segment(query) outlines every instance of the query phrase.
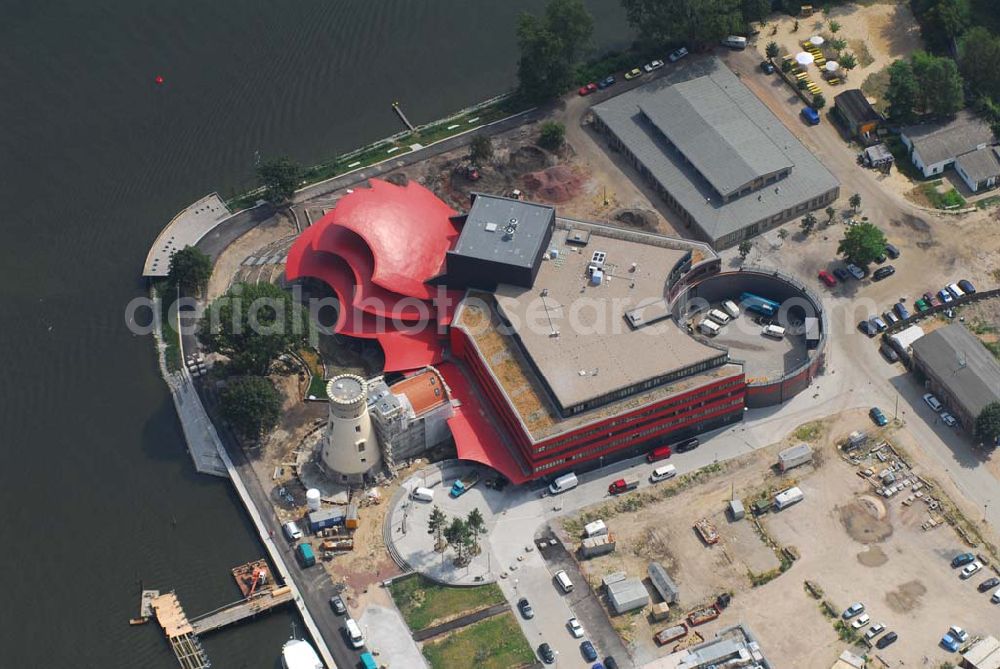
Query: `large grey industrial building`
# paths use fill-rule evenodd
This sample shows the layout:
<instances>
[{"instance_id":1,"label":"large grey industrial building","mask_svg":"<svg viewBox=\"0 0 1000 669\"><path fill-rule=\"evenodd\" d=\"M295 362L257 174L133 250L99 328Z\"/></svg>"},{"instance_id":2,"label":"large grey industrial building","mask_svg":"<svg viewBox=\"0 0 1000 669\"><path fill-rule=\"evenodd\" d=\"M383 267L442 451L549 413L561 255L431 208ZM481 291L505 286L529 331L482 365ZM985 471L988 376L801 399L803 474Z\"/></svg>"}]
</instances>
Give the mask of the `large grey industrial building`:
<instances>
[{"instance_id":1,"label":"large grey industrial building","mask_svg":"<svg viewBox=\"0 0 1000 669\"><path fill-rule=\"evenodd\" d=\"M978 338L961 324L951 324L927 334L912 343L912 358L915 368L924 374L930 389L958 419L965 429L972 430L979 413L990 403L1000 401L1000 365Z\"/></svg>"},{"instance_id":2,"label":"large grey industrial building","mask_svg":"<svg viewBox=\"0 0 1000 669\"><path fill-rule=\"evenodd\" d=\"M812 210L826 207L839 196L839 182L720 60L715 58L690 61L666 76L593 107L596 127L606 134L612 147L624 154L686 223L716 248L727 248Z\"/></svg>"}]
</instances>

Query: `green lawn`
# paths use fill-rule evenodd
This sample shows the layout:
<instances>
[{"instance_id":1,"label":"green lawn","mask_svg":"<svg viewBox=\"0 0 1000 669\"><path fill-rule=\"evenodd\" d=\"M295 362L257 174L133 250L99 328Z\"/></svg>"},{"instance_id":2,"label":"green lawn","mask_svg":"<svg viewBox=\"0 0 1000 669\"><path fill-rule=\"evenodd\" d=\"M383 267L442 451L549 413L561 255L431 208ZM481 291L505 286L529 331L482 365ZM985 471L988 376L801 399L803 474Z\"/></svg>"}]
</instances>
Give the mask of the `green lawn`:
<instances>
[{"instance_id":1,"label":"green lawn","mask_svg":"<svg viewBox=\"0 0 1000 669\"><path fill-rule=\"evenodd\" d=\"M458 630L440 641L424 644L423 652L433 669L452 669L458 667L475 667L479 669L514 669L530 666L536 662L535 654L521 632L512 614L508 612Z\"/></svg>"},{"instance_id":2,"label":"green lawn","mask_svg":"<svg viewBox=\"0 0 1000 669\"><path fill-rule=\"evenodd\" d=\"M327 381L321 376L312 375L307 393L307 396L313 396L318 399L327 399L326 390Z\"/></svg>"},{"instance_id":3,"label":"green lawn","mask_svg":"<svg viewBox=\"0 0 1000 669\"><path fill-rule=\"evenodd\" d=\"M419 575L394 581L389 588L394 600L411 630L418 631L429 627L437 621L454 617L462 613L478 610L503 602L504 598L498 586L494 584L472 587L445 587Z\"/></svg>"},{"instance_id":4,"label":"green lawn","mask_svg":"<svg viewBox=\"0 0 1000 669\"><path fill-rule=\"evenodd\" d=\"M954 187L943 193L939 192L937 188L942 182L939 180L921 185L921 189L924 195L936 209L954 209L964 206L966 202Z\"/></svg>"},{"instance_id":5,"label":"green lawn","mask_svg":"<svg viewBox=\"0 0 1000 669\"><path fill-rule=\"evenodd\" d=\"M176 320L172 321L169 317L169 311L176 298L176 291L163 281L156 287L157 295L161 300L161 312L162 334L165 345L165 363L168 371L172 372L180 370L181 362L179 334L176 329Z\"/></svg>"}]
</instances>

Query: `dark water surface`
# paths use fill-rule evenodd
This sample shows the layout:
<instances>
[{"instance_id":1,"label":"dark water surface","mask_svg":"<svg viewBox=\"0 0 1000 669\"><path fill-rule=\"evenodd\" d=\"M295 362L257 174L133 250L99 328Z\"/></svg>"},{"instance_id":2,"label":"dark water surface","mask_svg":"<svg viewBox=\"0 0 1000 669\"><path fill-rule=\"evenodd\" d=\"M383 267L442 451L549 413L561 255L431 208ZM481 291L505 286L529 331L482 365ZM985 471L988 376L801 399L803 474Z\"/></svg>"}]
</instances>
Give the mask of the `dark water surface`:
<instances>
[{"instance_id":1,"label":"dark water surface","mask_svg":"<svg viewBox=\"0 0 1000 669\"><path fill-rule=\"evenodd\" d=\"M156 370L151 340L133 337L124 327L123 305L144 290L138 277L147 248L162 225L189 202L213 190L228 194L251 180L254 155L286 154L306 165L401 129L389 103L399 99L413 122L425 122L509 88L517 58L513 33L517 11L541 8L541 1L429 0L212 0L197 2L130 0L0 0L0 436L0 594L0 667L173 667L177 665L155 626L129 628L127 619L137 614L139 584L177 592L189 613L201 613L237 598L228 569L263 552L227 483L193 473L173 408ZM293 617L279 612L253 624L207 636L206 645L215 667L272 667ZM629 39L618 2L592 0L599 44L620 46Z\"/></svg>"}]
</instances>

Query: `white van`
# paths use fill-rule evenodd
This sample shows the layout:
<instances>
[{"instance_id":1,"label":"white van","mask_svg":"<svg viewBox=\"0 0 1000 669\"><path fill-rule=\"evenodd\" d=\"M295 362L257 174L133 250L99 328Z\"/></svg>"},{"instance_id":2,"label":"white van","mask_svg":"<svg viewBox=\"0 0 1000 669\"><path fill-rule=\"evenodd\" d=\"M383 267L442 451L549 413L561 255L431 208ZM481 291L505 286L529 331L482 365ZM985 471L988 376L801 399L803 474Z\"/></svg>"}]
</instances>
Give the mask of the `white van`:
<instances>
[{"instance_id":1,"label":"white van","mask_svg":"<svg viewBox=\"0 0 1000 669\"><path fill-rule=\"evenodd\" d=\"M709 312L708 316L712 319L719 323L720 325L724 325L730 321L730 316L726 313L718 309L714 309Z\"/></svg>"},{"instance_id":2,"label":"white van","mask_svg":"<svg viewBox=\"0 0 1000 669\"><path fill-rule=\"evenodd\" d=\"M349 640L352 647L356 649L364 647L365 642L359 626L353 619L347 618L345 622L345 628L347 637Z\"/></svg>"},{"instance_id":3,"label":"white van","mask_svg":"<svg viewBox=\"0 0 1000 669\"><path fill-rule=\"evenodd\" d=\"M653 483L663 481L672 478L677 474L675 465L665 465L654 469L650 476L650 482Z\"/></svg>"},{"instance_id":4,"label":"white van","mask_svg":"<svg viewBox=\"0 0 1000 669\"><path fill-rule=\"evenodd\" d=\"M568 473L557 478L550 484L549 489L550 493L554 495L562 493L577 487L579 481L574 473Z\"/></svg>"},{"instance_id":5,"label":"white van","mask_svg":"<svg viewBox=\"0 0 1000 669\"><path fill-rule=\"evenodd\" d=\"M782 339L785 334L785 328L775 325L771 324L764 327L762 332L765 336L769 336L778 339Z\"/></svg>"},{"instance_id":6,"label":"white van","mask_svg":"<svg viewBox=\"0 0 1000 669\"><path fill-rule=\"evenodd\" d=\"M737 318L739 315L739 308L736 303L730 300L726 300L721 305L724 310L728 313L731 318Z\"/></svg>"},{"instance_id":7,"label":"white van","mask_svg":"<svg viewBox=\"0 0 1000 669\"><path fill-rule=\"evenodd\" d=\"M958 299L966 295L957 284L953 283L948 285L947 285L946 289L950 292L955 299Z\"/></svg>"},{"instance_id":8,"label":"white van","mask_svg":"<svg viewBox=\"0 0 1000 669\"><path fill-rule=\"evenodd\" d=\"M943 406L937 398L931 393L928 393L922 396L926 404L936 413L940 412L943 408Z\"/></svg>"},{"instance_id":9,"label":"white van","mask_svg":"<svg viewBox=\"0 0 1000 669\"><path fill-rule=\"evenodd\" d=\"M573 585L567 574L564 570L560 570L555 575L555 580L562 590L566 593L572 592Z\"/></svg>"},{"instance_id":10,"label":"white van","mask_svg":"<svg viewBox=\"0 0 1000 669\"><path fill-rule=\"evenodd\" d=\"M296 523L294 521L283 524L282 529L285 536L288 541L295 541L300 539L303 537L303 533Z\"/></svg>"},{"instance_id":11,"label":"white van","mask_svg":"<svg viewBox=\"0 0 1000 669\"><path fill-rule=\"evenodd\" d=\"M432 489L424 487L416 487L411 493L411 498L418 501L428 502L432 502L434 497L434 492Z\"/></svg>"},{"instance_id":12,"label":"white van","mask_svg":"<svg viewBox=\"0 0 1000 669\"><path fill-rule=\"evenodd\" d=\"M707 318L704 318L699 325L699 329L703 334L711 336L717 335L721 329L718 324Z\"/></svg>"},{"instance_id":13,"label":"white van","mask_svg":"<svg viewBox=\"0 0 1000 669\"><path fill-rule=\"evenodd\" d=\"M721 43L722 45L732 49L745 49L747 46L747 37L731 35L723 39Z\"/></svg>"}]
</instances>

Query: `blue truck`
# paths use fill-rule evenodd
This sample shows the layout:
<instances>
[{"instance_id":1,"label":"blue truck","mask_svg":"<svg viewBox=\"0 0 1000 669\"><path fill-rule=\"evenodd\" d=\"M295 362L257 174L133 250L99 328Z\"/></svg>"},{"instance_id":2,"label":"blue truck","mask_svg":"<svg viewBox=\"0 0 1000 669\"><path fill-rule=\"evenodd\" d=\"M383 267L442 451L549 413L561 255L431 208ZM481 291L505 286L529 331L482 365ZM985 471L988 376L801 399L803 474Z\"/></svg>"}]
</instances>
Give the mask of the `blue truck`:
<instances>
[{"instance_id":1,"label":"blue truck","mask_svg":"<svg viewBox=\"0 0 1000 669\"><path fill-rule=\"evenodd\" d=\"M296 545L295 554L297 559L302 567L305 568L315 565L316 561L314 553L311 546L305 543Z\"/></svg>"},{"instance_id":2,"label":"blue truck","mask_svg":"<svg viewBox=\"0 0 1000 669\"><path fill-rule=\"evenodd\" d=\"M454 482L450 492L451 497L456 498L460 496L476 485L480 479L480 474L477 472L473 472L459 479Z\"/></svg>"},{"instance_id":3,"label":"blue truck","mask_svg":"<svg viewBox=\"0 0 1000 669\"><path fill-rule=\"evenodd\" d=\"M740 303L744 310L755 312L767 317L772 317L776 315L780 307L779 303L748 292L743 292L740 297Z\"/></svg>"}]
</instances>

